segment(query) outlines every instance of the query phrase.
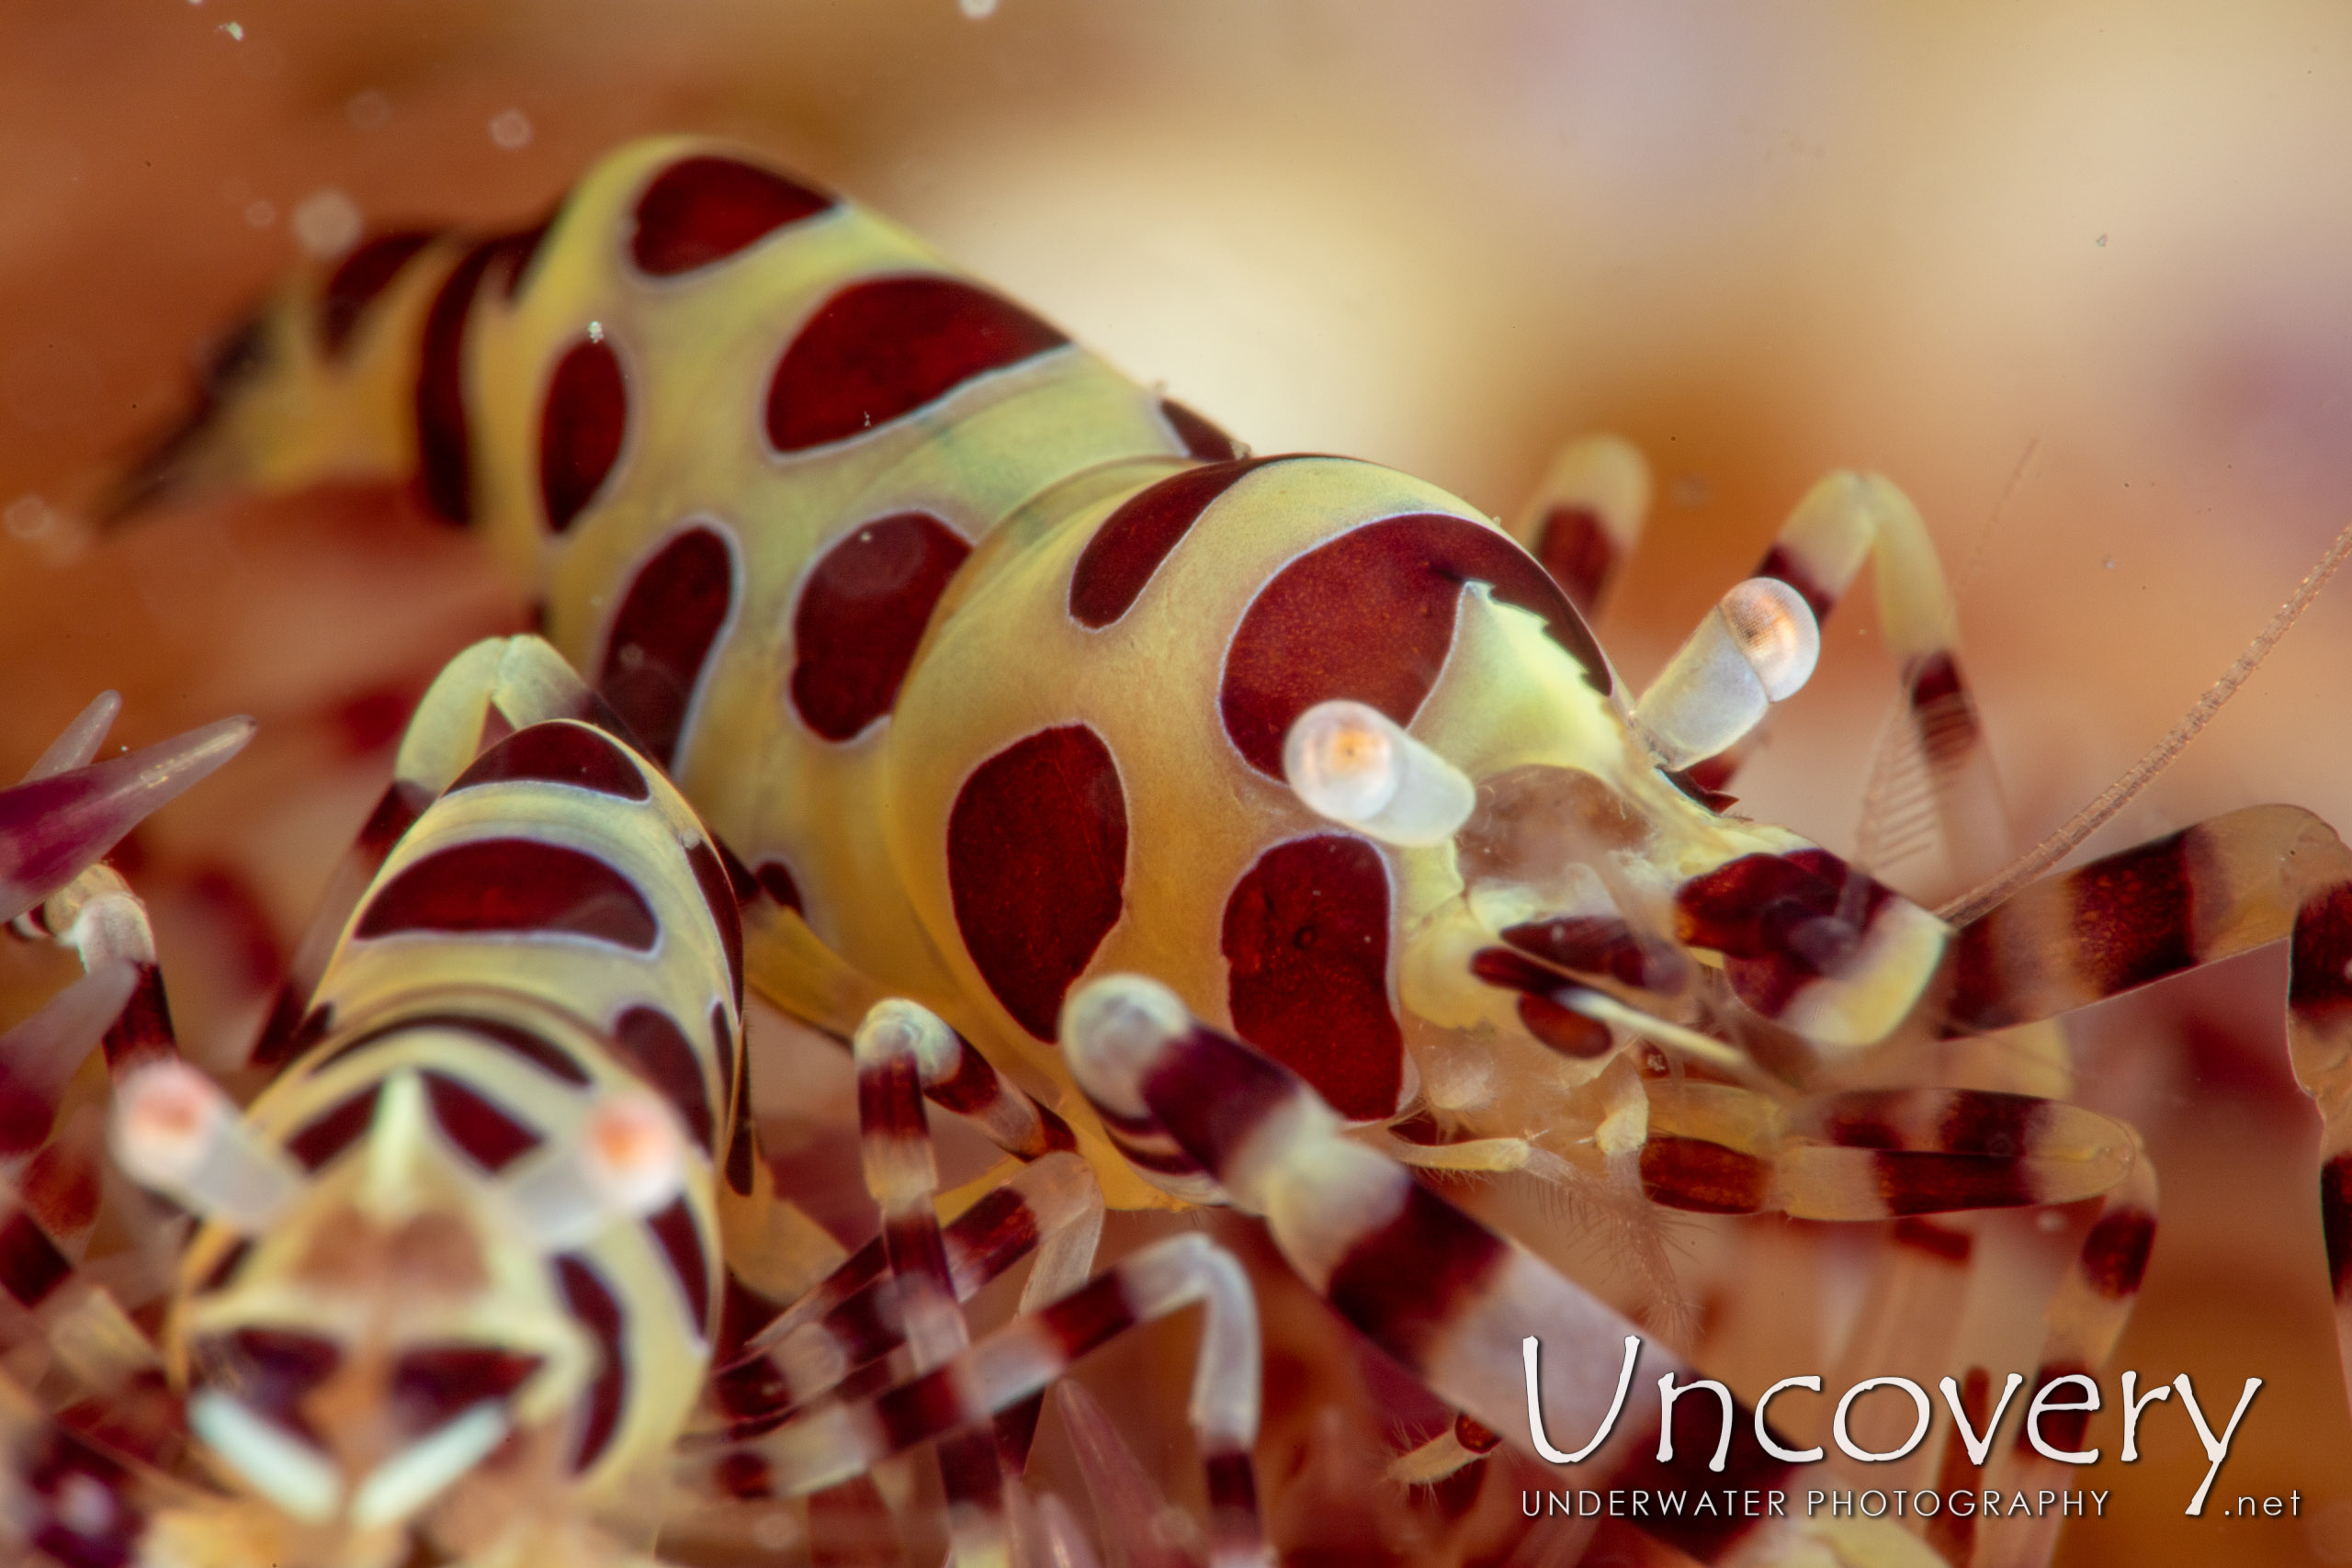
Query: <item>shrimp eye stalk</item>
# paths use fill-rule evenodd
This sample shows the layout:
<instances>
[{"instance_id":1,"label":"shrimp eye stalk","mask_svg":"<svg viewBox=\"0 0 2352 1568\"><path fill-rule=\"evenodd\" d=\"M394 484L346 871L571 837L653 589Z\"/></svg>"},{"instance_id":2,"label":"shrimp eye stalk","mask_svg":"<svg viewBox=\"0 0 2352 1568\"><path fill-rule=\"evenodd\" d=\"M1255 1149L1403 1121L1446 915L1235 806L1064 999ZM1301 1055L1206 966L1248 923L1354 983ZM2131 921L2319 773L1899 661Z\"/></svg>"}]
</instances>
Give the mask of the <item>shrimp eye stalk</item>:
<instances>
[{"instance_id":1,"label":"shrimp eye stalk","mask_svg":"<svg viewBox=\"0 0 2352 1568\"><path fill-rule=\"evenodd\" d=\"M1632 720L1666 769L1680 769L1721 753L1750 732L1775 705L1795 694L1811 676L1820 652L1820 632L1811 609L1794 589L1776 579L1758 577L1736 584L1703 619L1634 705Z\"/></svg>"}]
</instances>

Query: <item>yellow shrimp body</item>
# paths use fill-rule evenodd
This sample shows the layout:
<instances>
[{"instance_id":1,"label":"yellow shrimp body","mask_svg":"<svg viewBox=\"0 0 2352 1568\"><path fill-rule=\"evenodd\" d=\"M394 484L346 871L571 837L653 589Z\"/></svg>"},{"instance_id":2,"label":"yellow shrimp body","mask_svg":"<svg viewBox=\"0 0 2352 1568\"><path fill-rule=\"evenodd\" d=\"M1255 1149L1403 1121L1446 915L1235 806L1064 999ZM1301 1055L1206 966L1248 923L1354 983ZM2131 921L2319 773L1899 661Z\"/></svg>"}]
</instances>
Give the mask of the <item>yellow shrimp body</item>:
<instances>
[{"instance_id":1,"label":"yellow shrimp body","mask_svg":"<svg viewBox=\"0 0 2352 1568\"><path fill-rule=\"evenodd\" d=\"M422 1520L444 1544L487 1563L528 1545L552 1562L600 1560L571 1535L605 1520L626 1537L658 1518L675 1442L706 1382L717 1325L721 1268L720 1170L740 1094L740 955L726 872L684 801L661 773L588 726L563 720L534 725L492 748L406 831L346 925L319 990L302 1050L247 1111L247 1126L305 1178L287 1212L258 1235L215 1219L185 1253L163 1353L209 1458L260 1509L194 1510L164 1525L198 1562L239 1531L261 1530L275 1561L366 1563ZM573 1235L548 1234L525 1194L579 1146L600 1104L652 1090L667 1100L685 1138L676 1194L640 1218L592 1219Z\"/></svg>"},{"instance_id":2,"label":"yellow shrimp body","mask_svg":"<svg viewBox=\"0 0 2352 1568\"><path fill-rule=\"evenodd\" d=\"M666 138L622 149L580 181L542 233L364 251L276 305L202 430L170 454L181 477L235 474L269 482L413 474L430 508L478 530L537 589L545 633L614 706L772 897L752 923L752 973L764 995L837 1032L883 995L912 997L1049 1083L1066 1082L1053 1043L1061 998L1087 975L1133 968L1166 979L1197 1012L1291 1064L1352 1120L1387 1121L1436 1073L1447 1113L1514 1135L1545 1123L1606 1064L1536 1045L1518 998L1470 968L1503 929L1598 919L1640 951L1688 947L1671 1012L1725 959L1681 906L1684 890L1736 861L1819 853L1785 829L1720 817L1659 768L1576 607L1507 533L1454 496L1369 463L1311 457L1250 462L1203 420L1136 386L1033 316L961 278L899 229L707 144ZM1284 782L1281 737L1303 709L1329 697L1368 701L1488 792L1483 841L1506 846L1521 807L1561 821L1544 871L1513 850L1470 869L1462 846L1385 843L1316 817ZM1798 962L1732 988L1785 1025L1835 1049L1881 1039L1908 1013L1942 958L1945 929L1922 910L1859 880L1871 908L1833 968ZM1160 1201L1118 1160L1097 1159L1116 1202ZM1560 882L1562 858L1605 862L1605 877ZM1835 907L1844 869L1800 874Z\"/></svg>"}]
</instances>

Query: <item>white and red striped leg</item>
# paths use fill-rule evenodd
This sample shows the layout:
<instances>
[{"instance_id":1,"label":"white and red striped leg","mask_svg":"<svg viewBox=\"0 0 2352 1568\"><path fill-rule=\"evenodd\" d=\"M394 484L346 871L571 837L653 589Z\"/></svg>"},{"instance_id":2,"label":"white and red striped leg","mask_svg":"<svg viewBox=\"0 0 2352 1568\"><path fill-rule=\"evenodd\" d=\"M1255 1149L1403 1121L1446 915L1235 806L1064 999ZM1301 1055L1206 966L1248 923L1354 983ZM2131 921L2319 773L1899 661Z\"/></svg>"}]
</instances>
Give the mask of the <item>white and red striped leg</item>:
<instances>
[{"instance_id":1,"label":"white and red striped leg","mask_svg":"<svg viewBox=\"0 0 2352 1568\"><path fill-rule=\"evenodd\" d=\"M1882 476L1839 472L1826 477L1801 500L1755 571L1795 589L1819 622L1825 622L1868 559L1874 567L1882 642L1899 665L1905 707L1871 779L1860 860L1881 872L1940 840L1950 881L1962 886L1996 867L2007 853L2006 817L1972 696L1960 669L1957 616L1932 538L1914 504ZM1725 751L1691 766L1690 774L1702 789L1723 791L1763 739L1761 728Z\"/></svg>"},{"instance_id":2,"label":"white and red striped leg","mask_svg":"<svg viewBox=\"0 0 2352 1568\"><path fill-rule=\"evenodd\" d=\"M1953 1034L1995 1030L2049 1017L2281 938L2291 940L2287 1033L2292 1069L2322 1116L2319 1208L2347 1390L2352 1395L2352 855L2326 822L2298 807L2276 805L2245 808L2030 884L1957 930L1951 946L1948 1028Z\"/></svg>"},{"instance_id":3,"label":"white and red striped leg","mask_svg":"<svg viewBox=\"0 0 2352 1568\"><path fill-rule=\"evenodd\" d=\"M1597 434L1575 439L1562 448L1510 525L1510 531L1544 567L1579 613L1589 620L1599 617L1613 582L1637 544L1649 511L1652 485L1647 465L1638 449L1619 436Z\"/></svg>"},{"instance_id":4,"label":"white and red striped leg","mask_svg":"<svg viewBox=\"0 0 2352 1568\"><path fill-rule=\"evenodd\" d=\"M1062 1013L1061 1042L1078 1084L1126 1144L1159 1151L1159 1166L1187 1183L1208 1182L1237 1208L1262 1214L1284 1258L1348 1321L1484 1429L1534 1447L1528 1411L1532 1382L1551 1434L1580 1440L1611 1423L1608 1438L1584 1457L1579 1485L1769 1489L1792 1469L1758 1444L1749 1413L1733 1402L1728 1427L1685 1413L1668 1457L1660 1458L1662 1371L1688 1385L1694 1371L1678 1359L1651 1346L1623 1408L1611 1412L1617 1368L1637 1329L1516 1243L1497 1235L1416 1181L1404 1167L1346 1137L1339 1117L1290 1071L1190 1018L1173 992L1137 976L1111 976L1074 993ZM1705 1561L1762 1561L1805 1551L1805 1520L1687 1517L1649 1522L1651 1534ZM1917 1544L1891 1523L1881 1532L1862 1521L1871 1549L1905 1562ZM1531 1360L1523 1346L1538 1339L1544 1349Z\"/></svg>"},{"instance_id":5,"label":"white and red striped leg","mask_svg":"<svg viewBox=\"0 0 2352 1568\"><path fill-rule=\"evenodd\" d=\"M949 1269L935 1205L938 1190L936 1163L924 1113L923 1085L944 1080L955 1069L959 1041L935 1017L908 1002L885 1002L870 1012L854 1037L863 1164L867 1185L881 1212L881 1234L907 1347L918 1373L939 1367L967 1348L968 1333ZM1007 1562L1001 1470L992 1433L978 1427L944 1433L934 1444L948 1509L953 1561L962 1568Z\"/></svg>"},{"instance_id":6,"label":"white and red striped leg","mask_svg":"<svg viewBox=\"0 0 2352 1568\"><path fill-rule=\"evenodd\" d=\"M11 1562L56 1563L72 1568L137 1562L153 1514L170 1500L169 1493L136 1467L42 1411L14 1381L0 1373L0 1555Z\"/></svg>"},{"instance_id":7,"label":"white and red striped leg","mask_svg":"<svg viewBox=\"0 0 2352 1568\"><path fill-rule=\"evenodd\" d=\"M835 1486L922 1442L972 1427L1039 1396L1083 1356L1126 1331L1198 1303L1206 1308L1189 1411L1207 1472L1212 1560L1216 1568L1265 1568L1271 1562L1259 1526L1250 1454L1260 1415L1260 1337L1254 1296L1239 1262L1204 1235L1172 1237L1125 1258L1061 1301L1018 1317L941 1367L865 1402L822 1405L753 1440L726 1442L704 1461L719 1473L718 1488L738 1496L802 1495Z\"/></svg>"},{"instance_id":8,"label":"white and red striped leg","mask_svg":"<svg viewBox=\"0 0 2352 1568\"><path fill-rule=\"evenodd\" d=\"M904 1342L904 1328L882 1238L878 1236L755 1335L718 1371L743 1391L727 1400L732 1434L747 1438L772 1429L805 1405L884 1358ZM943 1228L944 1249L956 1297L962 1303L1039 1248L1076 1231L1089 1251L1102 1216L1101 1194L1083 1161L1074 1154L1056 1153L1018 1169ZM1080 1279L1047 1294L1048 1301L1084 1281ZM1031 1277L1031 1292L1046 1268L1043 1258Z\"/></svg>"},{"instance_id":9,"label":"white and red striped leg","mask_svg":"<svg viewBox=\"0 0 2352 1568\"><path fill-rule=\"evenodd\" d=\"M2127 1180L2109 1193L2070 1262L2047 1315L2048 1332L2035 1374L2014 1396L2027 1409L2044 1387L2064 1378L2090 1378L2106 1363L2131 1314L2152 1251L2156 1229L2157 1183L2152 1163L2142 1148ZM2021 1568L2048 1562L2057 1544L2060 1518L2015 1516L1985 1520L1979 1526L1984 1537L1974 1561L1990 1568ZM2065 1490L2070 1470L2034 1448L2023 1425L1996 1472L1996 1485L2008 1491ZM2054 1404L2037 1427L2043 1442L2059 1450L2081 1450L2090 1412Z\"/></svg>"}]
</instances>

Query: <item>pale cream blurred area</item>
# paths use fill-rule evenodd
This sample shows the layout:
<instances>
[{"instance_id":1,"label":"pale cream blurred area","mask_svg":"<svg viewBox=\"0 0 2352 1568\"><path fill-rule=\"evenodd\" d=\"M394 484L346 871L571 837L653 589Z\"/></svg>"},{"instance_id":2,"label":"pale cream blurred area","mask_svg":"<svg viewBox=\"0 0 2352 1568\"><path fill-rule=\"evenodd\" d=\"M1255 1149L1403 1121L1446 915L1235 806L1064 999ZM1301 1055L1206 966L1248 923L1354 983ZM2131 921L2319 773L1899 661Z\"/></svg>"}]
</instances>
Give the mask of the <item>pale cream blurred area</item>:
<instances>
[{"instance_id":1,"label":"pale cream blurred area","mask_svg":"<svg viewBox=\"0 0 2352 1568\"><path fill-rule=\"evenodd\" d=\"M2238 653L2352 513L2352 7L2312 4L1667 5L1055 0L14 0L0 15L0 770L13 778L97 689L125 691L121 739L137 744L232 711L264 718L254 754L167 810L143 840L191 887L158 912L186 1024L222 1051L254 1004L223 971L284 946L382 777L381 731L434 667L473 637L518 624L519 601L468 544L365 495L208 506L100 540L81 515L107 466L183 406L192 353L286 267L369 223L533 217L602 149L656 129L731 135L876 207L1260 449L1345 452L1417 471L1502 514L1566 435L1611 427L1645 447L1660 479L1648 538L1599 630L1637 685L1762 547L1808 483L1838 466L1883 470L1922 505L1959 592L1967 659L2021 845L2063 819L2152 744ZM2313 1194L2315 1122L2283 1066L2284 956L2274 951L2098 1010L2077 1030L2082 1098L2142 1127L2165 1182L2165 1221L2146 1292L2114 1366L2222 1387L2268 1379L2203 1520L2179 1517L2204 1467L2176 1413L2137 1466L2098 1466L2109 1517L2072 1530L2063 1563L2352 1563L2352 1434L2336 1376ZM2243 804L2290 799L2352 828L2352 573L2346 574L2192 750L2095 841L2111 848ZM1869 759L1893 689L1864 590L1831 622L1822 670L1742 784L1746 808L1850 850ZM2238 1494L2302 1493L2301 1521L2212 1517Z\"/></svg>"}]
</instances>

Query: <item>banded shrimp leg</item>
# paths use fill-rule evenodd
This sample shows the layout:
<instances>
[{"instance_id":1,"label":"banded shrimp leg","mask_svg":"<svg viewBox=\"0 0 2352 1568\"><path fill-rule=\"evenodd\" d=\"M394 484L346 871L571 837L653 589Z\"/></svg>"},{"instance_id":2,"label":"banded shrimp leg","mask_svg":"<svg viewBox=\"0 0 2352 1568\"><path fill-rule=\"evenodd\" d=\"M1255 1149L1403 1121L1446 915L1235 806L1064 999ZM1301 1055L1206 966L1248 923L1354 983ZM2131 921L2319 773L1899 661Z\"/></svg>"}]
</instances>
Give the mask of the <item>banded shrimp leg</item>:
<instances>
[{"instance_id":1,"label":"banded shrimp leg","mask_svg":"<svg viewBox=\"0 0 2352 1568\"><path fill-rule=\"evenodd\" d=\"M1182 1167L1239 1211L1261 1215L1290 1267L1359 1331L1486 1431L1531 1450L1530 1388L1553 1437L1577 1442L1608 1427L1580 1456L1577 1485L1768 1492L1791 1468L1758 1444L1749 1411L1721 1389L1722 1422L1709 1434L1702 1419L1688 1420L1669 1450L1663 1443L1660 1382L1629 1375L1629 1398L1612 1401L1618 1369L1640 1337L1634 1327L1516 1243L1496 1234L1415 1180L1405 1166L1346 1136L1337 1114L1289 1070L1193 1019L1171 991L1140 976L1114 975L1087 983L1065 1004L1059 1035L1075 1080L1125 1140L1151 1147L1160 1167ZM1817 1562L1826 1537L1854 1562L1929 1565L1940 1561L1890 1521L1707 1515L1645 1520L1646 1533L1704 1562ZM1690 1388L1690 1365L1652 1347L1643 1360Z\"/></svg>"}]
</instances>

